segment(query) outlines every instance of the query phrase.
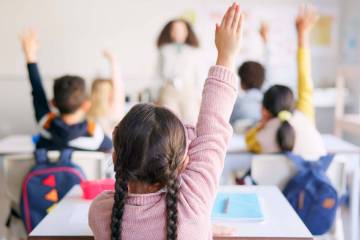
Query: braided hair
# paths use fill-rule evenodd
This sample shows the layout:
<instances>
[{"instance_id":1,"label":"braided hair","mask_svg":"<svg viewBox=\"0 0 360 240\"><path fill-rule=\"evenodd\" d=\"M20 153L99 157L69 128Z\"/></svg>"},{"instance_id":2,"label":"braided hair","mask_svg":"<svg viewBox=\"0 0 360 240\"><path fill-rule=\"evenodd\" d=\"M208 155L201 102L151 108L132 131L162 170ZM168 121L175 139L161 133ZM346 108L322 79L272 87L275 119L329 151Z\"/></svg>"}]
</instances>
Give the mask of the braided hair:
<instances>
[{"instance_id":1,"label":"braided hair","mask_svg":"<svg viewBox=\"0 0 360 240\"><path fill-rule=\"evenodd\" d=\"M181 121L172 113L169 110L149 104L138 104L132 108L115 129L113 134L114 154L114 169L116 173L116 179L114 201L111 222L111 240L117 240L121 239L123 213L128 192L128 182L137 182L149 184L159 184L167 189L165 198L166 204L167 240L177 240L177 230L178 216L177 205L179 189L178 170L183 160L186 149L186 135Z\"/></svg>"},{"instance_id":2,"label":"braided hair","mask_svg":"<svg viewBox=\"0 0 360 240\"><path fill-rule=\"evenodd\" d=\"M127 194L128 191L127 182L125 179L121 179L118 172L116 172L115 194L114 199L114 203L112 212L111 225L111 239L113 240L117 240L120 238L121 234L122 226L120 221L121 221L124 211L125 201Z\"/></svg>"}]
</instances>

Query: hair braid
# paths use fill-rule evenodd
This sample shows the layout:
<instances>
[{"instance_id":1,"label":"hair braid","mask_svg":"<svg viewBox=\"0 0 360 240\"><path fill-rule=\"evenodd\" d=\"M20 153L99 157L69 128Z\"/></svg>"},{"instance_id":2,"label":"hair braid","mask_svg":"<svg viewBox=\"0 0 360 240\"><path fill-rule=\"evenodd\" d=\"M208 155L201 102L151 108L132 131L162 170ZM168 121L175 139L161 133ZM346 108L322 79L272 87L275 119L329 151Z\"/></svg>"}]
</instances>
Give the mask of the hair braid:
<instances>
[{"instance_id":1,"label":"hair braid","mask_svg":"<svg viewBox=\"0 0 360 240\"><path fill-rule=\"evenodd\" d=\"M177 233L178 215L177 204L178 200L179 184L177 177L176 168L176 166L172 167L171 167L170 171L169 178L167 185L166 203L167 217L167 240L176 240L177 238ZM174 164L177 161L173 161Z\"/></svg>"},{"instance_id":2,"label":"hair braid","mask_svg":"<svg viewBox=\"0 0 360 240\"><path fill-rule=\"evenodd\" d=\"M111 225L111 239L113 240L117 240L121 239L122 223L122 219L124 211L125 202L128 191L127 183L127 179L125 178L121 178L119 173L117 170L116 175L115 192L114 199L114 203L112 212Z\"/></svg>"}]
</instances>

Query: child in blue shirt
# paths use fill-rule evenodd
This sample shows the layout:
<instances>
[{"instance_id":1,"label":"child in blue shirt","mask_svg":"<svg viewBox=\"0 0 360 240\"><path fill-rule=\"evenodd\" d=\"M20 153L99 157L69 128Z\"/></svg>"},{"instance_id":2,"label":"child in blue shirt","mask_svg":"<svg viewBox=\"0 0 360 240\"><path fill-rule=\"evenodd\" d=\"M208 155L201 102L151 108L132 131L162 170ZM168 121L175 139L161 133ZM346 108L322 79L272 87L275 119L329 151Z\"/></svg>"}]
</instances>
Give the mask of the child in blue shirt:
<instances>
[{"instance_id":1,"label":"child in blue shirt","mask_svg":"<svg viewBox=\"0 0 360 240\"><path fill-rule=\"evenodd\" d=\"M51 111L46 96L37 64L37 52L38 46L36 33L32 31L25 31L21 37L22 46L27 64L28 73L32 89L33 103L36 120L39 126L40 132L40 138L35 146L38 148L45 148L51 150L61 150L65 148L70 148L78 150L101 151L109 152L112 148L112 143L109 137L106 136L100 126L93 122L86 120L85 116L90 107L90 102L86 93L85 81L81 77L68 75L55 79L53 88L54 96L52 103L58 110L59 114Z\"/></svg>"},{"instance_id":2,"label":"child in blue shirt","mask_svg":"<svg viewBox=\"0 0 360 240\"><path fill-rule=\"evenodd\" d=\"M261 117L261 110L263 94L261 89L265 80L265 69L260 63L249 61L242 64L238 70L238 74L240 78L241 87L244 91L243 95L239 95L237 99L230 119L230 123L234 126L238 120L247 120L249 125L250 125L258 121Z\"/></svg>"}]
</instances>

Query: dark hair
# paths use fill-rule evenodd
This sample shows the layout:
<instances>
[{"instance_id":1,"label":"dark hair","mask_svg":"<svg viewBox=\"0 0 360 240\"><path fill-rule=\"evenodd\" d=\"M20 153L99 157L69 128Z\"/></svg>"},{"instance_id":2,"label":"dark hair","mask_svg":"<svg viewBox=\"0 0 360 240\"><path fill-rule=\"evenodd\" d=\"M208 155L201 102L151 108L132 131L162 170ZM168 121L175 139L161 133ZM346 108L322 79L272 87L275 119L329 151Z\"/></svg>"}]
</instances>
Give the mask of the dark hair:
<instances>
[{"instance_id":1,"label":"dark hair","mask_svg":"<svg viewBox=\"0 0 360 240\"><path fill-rule=\"evenodd\" d=\"M238 74L240 78L241 83L241 87L245 90L254 89L261 89L263 84L265 80L265 70L264 68L260 63L252 61L248 61L246 62L245 62L240 66L238 70Z\"/></svg>"},{"instance_id":2,"label":"dark hair","mask_svg":"<svg viewBox=\"0 0 360 240\"><path fill-rule=\"evenodd\" d=\"M192 28L190 23L185 20L181 19L174 19L167 23L163 29L162 30L158 38L157 43L157 47L159 48L166 44L173 43L173 39L171 39L171 30L173 23L177 22L181 22L185 24L187 28L188 34L187 38L185 42L187 44L193 47L199 47L199 43L197 38Z\"/></svg>"},{"instance_id":3,"label":"dark hair","mask_svg":"<svg viewBox=\"0 0 360 240\"><path fill-rule=\"evenodd\" d=\"M53 88L54 96L54 100L57 107L61 114L68 114L73 113L80 108L82 104L87 98L85 82L83 78L76 76L67 75L56 79L55 80Z\"/></svg>"},{"instance_id":4,"label":"dark hair","mask_svg":"<svg viewBox=\"0 0 360 240\"><path fill-rule=\"evenodd\" d=\"M288 111L293 113L295 106L295 102L293 93L290 88L280 85L274 85L265 92L263 99L263 107L274 117L278 117L278 114L282 111ZM283 152L288 151L292 151L294 147L295 141L295 131L288 121L282 121L281 125L277 131L276 138L279 147Z\"/></svg>"},{"instance_id":5,"label":"dark hair","mask_svg":"<svg viewBox=\"0 0 360 240\"><path fill-rule=\"evenodd\" d=\"M128 191L127 183L132 181L150 184L154 184L158 183L167 188L166 199L167 221L167 239L172 240L177 239L177 203L179 187L178 177L178 170L186 151L186 137L183 125L179 119L167 109L148 104L138 104L132 108L115 129L113 134L114 154L114 169L116 173L115 195L111 223L111 239L116 240L121 239L122 219L126 199Z\"/></svg>"}]
</instances>

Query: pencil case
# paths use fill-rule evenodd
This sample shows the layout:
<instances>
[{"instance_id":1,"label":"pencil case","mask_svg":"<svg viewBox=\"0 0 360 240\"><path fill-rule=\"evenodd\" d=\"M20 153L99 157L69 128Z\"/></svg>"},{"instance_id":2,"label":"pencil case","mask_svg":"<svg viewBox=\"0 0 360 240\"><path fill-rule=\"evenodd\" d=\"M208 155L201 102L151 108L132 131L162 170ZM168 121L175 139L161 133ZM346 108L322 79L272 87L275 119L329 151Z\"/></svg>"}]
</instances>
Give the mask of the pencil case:
<instances>
[{"instance_id":1,"label":"pencil case","mask_svg":"<svg viewBox=\"0 0 360 240\"><path fill-rule=\"evenodd\" d=\"M91 181L84 181L80 184L83 192L83 198L89 200L93 199L98 195L104 191L107 190L114 190L115 182L113 179L103 179L105 180Z\"/></svg>"}]
</instances>

